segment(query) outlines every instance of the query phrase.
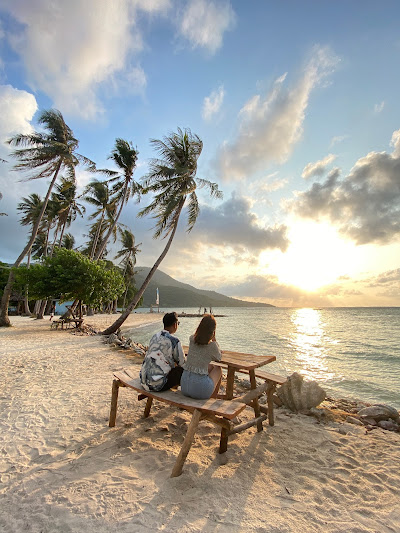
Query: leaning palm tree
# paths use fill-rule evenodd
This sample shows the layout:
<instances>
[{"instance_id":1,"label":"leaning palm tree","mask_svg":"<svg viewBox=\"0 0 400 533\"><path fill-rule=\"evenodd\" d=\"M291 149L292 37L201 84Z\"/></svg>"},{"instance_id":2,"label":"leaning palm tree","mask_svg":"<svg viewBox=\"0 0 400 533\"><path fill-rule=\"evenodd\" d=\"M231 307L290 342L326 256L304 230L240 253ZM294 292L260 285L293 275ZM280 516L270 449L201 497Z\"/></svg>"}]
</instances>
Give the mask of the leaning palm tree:
<instances>
[{"instance_id":1,"label":"leaning palm tree","mask_svg":"<svg viewBox=\"0 0 400 533\"><path fill-rule=\"evenodd\" d=\"M28 134L17 134L8 141L10 145L16 147L15 151L10 154L19 161L13 169L34 172L28 179L52 178L46 195L44 199L42 209L33 229L30 239L15 262L13 267L18 267L30 249L35 239L52 190L60 171L64 170L69 177L75 177L75 168L80 162L86 164L90 170L95 170L94 162L76 153L78 146L78 141L74 136L73 131L67 126L61 113L57 109L43 111L39 117L38 123L43 126L45 131ZM8 316L8 306L14 280L14 272L11 268L8 281L2 296L0 312L0 326L11 326Z\"/></svg>"},{"instance_id":2,"label":"leaning palm tree","mask_svg":"<svg viewBox=\"0 0 400 533\"><path fill-rule=\"evenodd\" d=\"M108 241L116 226L124 206L130 198L136 194L140 196L141 187L133 178L133 174L135 169L138 155L138 151L133 147L132 143L117 137L115 143L115 147L109 157L121 171L121 173L107 172L115 175L108 181L114 184L113 190L116 194L117 203L119 207L113 224L102 241L95 255L95 259L101 258Z\"/></svg>"},{"instance_id":3,"label":"leaning palm tree","mask_svg":"<svg viewBox=\"0 0 400 533\"><path fill-rule=\"evenodd\" d=\"M162 140L151 140L151 143L160 155L160 159L150 160L149 171L143 182L143 193L154 193L154 200L138 214L142 216L152 213L153 217L157 220L154 237L169 237L165 247L133 299L118 319L102 333L107 335L115 332L122 325L139 301L152 277L169 250L176 231L181 213L187 199L188 225L186 231L190 232L193 228L199 213L199 206L196 191L197 187L207 187L212 197L222 198L222 192L218 189L218 185L207 180L196 178L197 162L202 150L203 144L200 138L188 129L182 131L179 127L177 133L172 133Z\"/></svg>"}]
</instances>

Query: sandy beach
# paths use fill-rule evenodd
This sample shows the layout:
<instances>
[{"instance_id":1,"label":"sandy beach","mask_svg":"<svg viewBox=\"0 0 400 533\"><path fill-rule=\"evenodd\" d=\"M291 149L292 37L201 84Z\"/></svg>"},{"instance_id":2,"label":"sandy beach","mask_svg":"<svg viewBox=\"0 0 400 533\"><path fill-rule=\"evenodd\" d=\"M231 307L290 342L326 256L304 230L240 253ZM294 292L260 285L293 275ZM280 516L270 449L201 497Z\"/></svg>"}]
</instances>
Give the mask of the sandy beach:
<instances>
[{"instance_id":1,"label":"sandy beach","mask_svg":"<svg viewBox=\"0 0 400 533\"><path fill-rule=\"evenodd\" d=\"M141 418L144 406L131 391L121 389L116 427L109 429L108 421L113 371L127 367L138 372L140 360L105 344L100 336L73 335L72 330L51 330L49 319L35 320L23 317L12 317L13 328L0 328L1 377L0 398L0 531L41 533L68 532L102 533L116 531L123 533L160 531L193 532L396 532L400 531L400 434L379 429L367 433L364 427L336 422L321 424L314 418L277 409L275 427L264 424L264 432L258 433L253 429L230 438L227 454L218 455L219 434L214 424L202 422L180 477L171 479L170 474L190 420L188 413L156 403L148 420ZM161 320L160 315L132 314L127 325L134 326ZM101 329L114 320L113 315L87 317L87 323Z\"/></svg>"}]
</instances>

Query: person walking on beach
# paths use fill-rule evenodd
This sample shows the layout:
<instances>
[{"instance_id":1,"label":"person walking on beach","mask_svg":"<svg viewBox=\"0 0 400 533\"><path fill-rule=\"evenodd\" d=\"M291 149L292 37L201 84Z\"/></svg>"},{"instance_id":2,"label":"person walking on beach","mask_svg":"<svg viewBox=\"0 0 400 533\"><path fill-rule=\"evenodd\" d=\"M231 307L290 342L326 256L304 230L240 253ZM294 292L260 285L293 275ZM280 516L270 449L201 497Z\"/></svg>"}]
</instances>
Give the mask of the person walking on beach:
<instances>
[{"instance_id":1,"label":"person walking on beach","mask_svg":"<svg viewBox=\"0 0 400 533\"><path fill-rule=\"evenodd\" d=\"M48 320L52 321L53 318L55 313L55 304L53 303L50 310L50 319Z\"/></svg>"},{"instance_id":2,"label":"person walking on beach","mask_svg":"<svg viewBox=\"0 0 400 533\"><path fill-rule=\"evenodd\" d=\"M183 369L182 367L185 362L185 357L182 346L178 338L174 336L177 330L179 323L176 311L164 314L163 321L164 329L153 335L150 341L148 349L140 371L140 378L143 388L148 391L165 391L180 384Z\"/></svg>"},{"instance_id":3,"label":"person walking on beach","mask_svg":"<svg viewBox=\"0 0 400 533\"><path fill-rule=\"evenodd\" d=\"M222 377L222 372L221 367L211 364L211 361L220 361L222 355L215 336L216 326L216 321L213 315L207 313L202 319L194 335L190 336L190 341L187 360L184 366L184 370L181 381L181 390L184 395L198 399L205 399L217 396Z\"/></svg>"}]
</instances>

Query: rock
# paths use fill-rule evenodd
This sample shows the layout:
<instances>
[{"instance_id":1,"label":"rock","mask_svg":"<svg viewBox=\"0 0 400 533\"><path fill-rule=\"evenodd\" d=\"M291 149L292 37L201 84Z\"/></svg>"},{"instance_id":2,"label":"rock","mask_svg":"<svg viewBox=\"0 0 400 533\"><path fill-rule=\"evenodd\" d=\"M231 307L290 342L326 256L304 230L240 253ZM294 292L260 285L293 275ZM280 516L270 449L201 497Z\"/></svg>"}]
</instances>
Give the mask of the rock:
<instances>
[{"instance_id":1,"label":"rock","mask_svg":"<svg viewBox=\"0 0 400 533\"><path fill-rule=\"evenodd\" d=\"M362 420L363 423L367 425L376 426L377 426L377 423L373 418L363 417Z\"/></svg>"},{"instance_id":2,"label":"rock","mask_svg":"<svg viewBox=\"0 0 400 533\"><path fill-rule=\"evenodd\" d=\"M400 429L399 428L398 424L397 424L391 420L383 420L378 422L378 426L383 429L391 431L397 431Z\"/></svg>"},{"instance_id":3,"label":"rock","mask_svg":"<svg viewBox=\"0 0 400 533\"><path fill-rule=\"evenodd\" d=\"M315 381L305 382L302 376L296 372L289 376L286 382L277 391L278 396L284 405L294 412L305 411L317 406L325 399L326 395L325 391Z\"/></svg>"},{"instance_id":4,"label":"rock","mask_svg":"<svg viewBox=\"0 0 400 533\"><path fill-rule=\"evenodd\" d=\"M398 421L400 416L398 411L394 408L386 405L380 404L376 404L369 407L362 408L358 413L360 417L365 418L371 418L378 422L384 420L392 419Z\"/></svg>"},{"instance_id":5,"label":"rock","mask_svg":"<svg viewBox=\"0 0 400 533\"><path fill-rule=\"evenodd\" d=\"M364 425L362 421L361 421L357 418L351 416L347 416L346 421L347 422L356 425L362 426Z\"/></svg>"},{"instance_id":6,"label":"rock","mask_svg":"<svg viewBox=\"0 0 400 533\"><path fill-rule=\"evenodd\" d=\"M275 393L273 396L273 400L274 404L278 407L281 407L283 405L281 400L280 399Z\"/></svg>"}]
</instances>

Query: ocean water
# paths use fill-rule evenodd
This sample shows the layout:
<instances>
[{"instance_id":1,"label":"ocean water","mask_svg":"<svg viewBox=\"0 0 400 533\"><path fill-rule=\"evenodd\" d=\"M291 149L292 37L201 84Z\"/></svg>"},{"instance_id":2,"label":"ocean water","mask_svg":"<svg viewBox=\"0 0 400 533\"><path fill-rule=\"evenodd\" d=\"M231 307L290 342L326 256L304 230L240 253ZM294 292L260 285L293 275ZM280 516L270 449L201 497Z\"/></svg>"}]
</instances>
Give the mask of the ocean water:
<instances>
[{"instance_id":1,"label":"ocean water","mask_svg":"<svg viewBox=\"0 0 400 533\"><path fill-rule=\"evenodd\" d=\"M217 318L216 336L221 348L248 353L275 355L277 361L267 366L268 371L288 376L295 371L301 374L308 380L315 380L326 390L327 394L336 397L360 399L372 403L386 403L400 410L400 308L214 308L213 313L227 315ZM181 318L177 334L183 344L189 344L189 337L196 329L201 318ZM123 333L147 345L151 335L162 327L162 315L160 312L160 327L154 324L132 331L125 329ZM179 313L198 313L198 308L162 309L162 313L175 310Z\"/></svg>"}]
</instances>

